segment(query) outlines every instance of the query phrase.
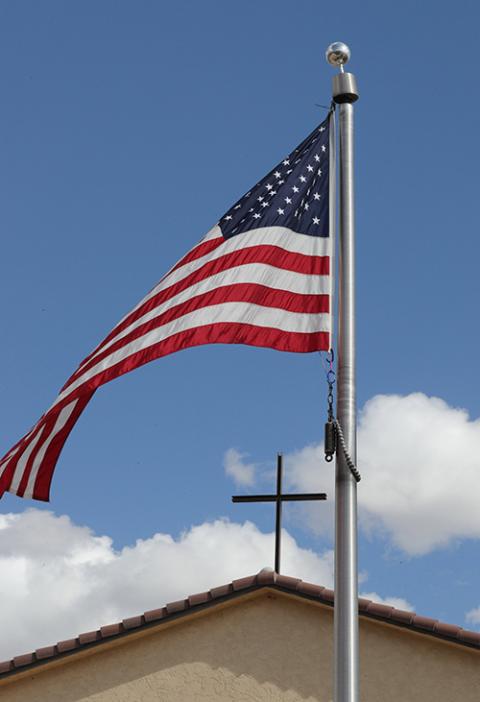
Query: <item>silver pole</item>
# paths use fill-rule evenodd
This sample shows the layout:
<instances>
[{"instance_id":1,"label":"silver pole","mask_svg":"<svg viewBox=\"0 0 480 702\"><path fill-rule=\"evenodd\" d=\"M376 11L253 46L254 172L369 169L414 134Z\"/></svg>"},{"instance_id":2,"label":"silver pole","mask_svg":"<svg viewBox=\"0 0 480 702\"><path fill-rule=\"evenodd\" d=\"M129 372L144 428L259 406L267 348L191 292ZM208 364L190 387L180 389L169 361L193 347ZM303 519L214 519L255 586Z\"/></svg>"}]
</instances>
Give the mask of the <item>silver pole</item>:
<instances>
[{"instance_id":1,"label":"silver pole","mask_svg":"<svg viewBox=\"0 0 480 702\"><path fill-rule=\"evenodd\" d=\"M354 173L353 137L354 133L353 104L358 97L354 75L344 72L343 66L350 57L350 49L338 41L327 49L327 61L340 67L340 73L333 77L333 99L339 106L339 182L340 200L339 204L338 291L337 386L337 418L343 430L347 449L353 461L356 462L355 300ZM357 495L356 482L341 451L336 458L335 517L335 594L334 617L334 702L359 702L358 594L357 539Z\"/></svg>"}]
</instances>

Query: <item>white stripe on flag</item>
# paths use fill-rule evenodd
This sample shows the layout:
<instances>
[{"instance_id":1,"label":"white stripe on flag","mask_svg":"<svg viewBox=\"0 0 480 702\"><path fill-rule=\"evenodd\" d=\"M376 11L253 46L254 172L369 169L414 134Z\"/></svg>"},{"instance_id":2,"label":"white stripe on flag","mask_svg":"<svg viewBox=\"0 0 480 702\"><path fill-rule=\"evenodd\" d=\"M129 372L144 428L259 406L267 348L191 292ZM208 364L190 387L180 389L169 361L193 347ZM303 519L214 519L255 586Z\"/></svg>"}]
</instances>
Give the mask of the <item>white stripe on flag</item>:
<instances>
[{"instance_id":1,"label":"white stripe on flag","mask_svg":"<svg viewBox=\"0 0 480 702\"><path fill-rule=\"evenodd\" d=\"M169 309L194 297L213 290L223 286L241 284L255 284L264 286L271 289L309 295L328 295L330 291L330 281L327 275L312 275L283 270L267 264L259 264L253 263L231 268L211 276L187 288L150 311L120 332L107 343L99 347L96 353L88 358L88 363L99 354L143 324L159 316Z\"/></svg>"},{"instance_id":2,"label":"white stripe on flag","mask_svg":"<svg viewBox=\"0 0 480 702\"><path fill-rule=\"evenodd\" d=\"M33 463L28 482L24 495L25 498L32 498L38 472L46 452L52 441L58 433L63 428L70 417L78 401L78 398L67 405L62 409L50 434L41 447ZM14 492L11 487L8 491Z\"/></svg>"},{"instance_id":3,"label":"white stripe on flag","mask_svg":"<svg viewBox=\"0 0 480 702\"><path fill-rule=\"evenodd\" d=\"M13 448L5 455L0 463L0 477L2 476L5 469L11 458L18 454L24 446L26 441L30 439L37 429L40 422L40 419L29 432L29 433L25 435L19 444Z\"/></svg>"},{"instance_id":4,"label":"white stripe on flag","mask_svg":"<svg viewBox=\"0 0 480 702\"><path fill-rule=\"evenodd\" d=\"M267 227L249 231L225 240L217 249L174 270L162 279L130 313L134 311L148 300L159 292L182 280L193 272L202 267L206 262L210 262L229 254L247 248L255 248L259 246L277 246L287 252L302 254L308 256L329 256L330 244L328 237L316 237L297 233L287 228L281 227Z\"/></svg>"},{"instance_id":5,"label":"white stripe on flag","mask_svg":"<svg viewBox=\"0 0 480 702\"><path fill-rule=\"evenodd\" d=\"M35 438L28 443L23 453L18 460L16 468L12 478L12 479L9 491L15 494L18 489L27 463L33 450L38 442L46 425L43 425Z\"/></svg>"},{"instance_id":6,"label":"white stripe on flag","mask_svg":"<svg viewBox=\"0 0 480 702\"><path fill-rule=\"evenodd\" d=\"M290 312L282 309L264 307L250 303L236 302L210 306L192 311L173 321L157 328L134 340L116 351L80 376L59 395L52 407L59 403L74 390L97 374L122 361L129 356L152 345L160 342L177 333L205 325L212 325L216 323L239 323L248 324L261 328L273 328L288 332L311 333L329 331L330 315L326 313L314 314Z\"/></svg>"}]
</instances>

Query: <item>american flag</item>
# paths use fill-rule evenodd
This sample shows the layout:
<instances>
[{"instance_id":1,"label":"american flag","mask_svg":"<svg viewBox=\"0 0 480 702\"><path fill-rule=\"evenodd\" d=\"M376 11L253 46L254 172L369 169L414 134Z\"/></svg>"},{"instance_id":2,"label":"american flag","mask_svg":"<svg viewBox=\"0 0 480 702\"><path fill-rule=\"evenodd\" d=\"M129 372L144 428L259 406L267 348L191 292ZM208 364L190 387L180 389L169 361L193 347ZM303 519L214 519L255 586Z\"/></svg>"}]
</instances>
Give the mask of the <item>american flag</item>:
<instances>
[{"instance_id":1,"label":"american flag","mask_svg":"<svg viewBox=\"0 0 480 702\"><path fill-rule=\"evenodd\" d=\"M147 295L113 330L81 364L64 385L54 403L32 428L0 461L0 497L6 491L28 498L48 501L53 472L63 445L83 410L99 386L150 361L182 349L208 343L246 344L294 352L310 352L330 349L331 249L329 206L330 157L329 150L330 118L326 118L299 146L231 207L207 235L174 266Z\"/></svg>"}]
</instances>

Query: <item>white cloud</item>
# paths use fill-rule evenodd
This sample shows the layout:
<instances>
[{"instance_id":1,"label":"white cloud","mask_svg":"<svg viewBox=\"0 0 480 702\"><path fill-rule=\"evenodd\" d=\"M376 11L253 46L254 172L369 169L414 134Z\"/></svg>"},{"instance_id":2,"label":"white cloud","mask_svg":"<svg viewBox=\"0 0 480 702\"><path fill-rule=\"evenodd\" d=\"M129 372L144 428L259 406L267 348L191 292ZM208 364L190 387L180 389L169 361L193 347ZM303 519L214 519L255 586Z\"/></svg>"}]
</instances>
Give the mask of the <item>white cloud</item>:
<instances>
[{"instance_id":1,"label":"white cloud","mask_svg":"<svg viewBox=\"0 0 480 702\"><path fill-rule=\"evenodd\" d=\"M414 611L414 608L406 599L392 596L388 596L384 598L379 595L375 592L371 592L369 593L361 593L360 597L371 600L377 603L393 607L401 610L408 611Z\"/></svg>"},{"instance_id":2,"label":"white cloud","mask_svg":"<svg viewBox=\"0 0 480 702\"><path fill-rule=\"evenodd\" d=\"M97 536L88 528L75 525L67 516L58 517L49 512L32 509L20 514L8 514L0 517L0 617L2 624L0 638L0 660L55 642L187 596L259 571L272 562L274 534L263 534L250 522L239 524L220 519L192 527L176 539L168 534L158 534L117 551L113 547L111 538ZM333 553L329 550L319 555L310 550L300 548L285 530L282 536L283 572L330 587L333 582Z\"/></svg>"},{"instance_id":3,"label":"white cloud","mask_svg":"<svg viewBox=\"0 0 480 702\"><path fill-rule=\"evenodd\" d=\"M411 554L422 554L460 538L480 538L480 512L478 505L480 474L478 457L480 453L480 421L470 421L466 410L449 407L443 400L416 393L405 397L395 396L377 396L367 403L361 417L359 448L365 484L361 490L361 506L368 519L382 526L391 534L396 545Z\"/></svg>"},{"instance_id":4,"label":"white cloud","mask_svg":"<svg viewBox=\"0 0 480 702\"><path fill-rule=\"evenodd\" d=\"M480 625L480 606L474 609L473 609L466 613L465 618L466 622L470 624L476 625Z\"/></svg>"},{"instance_id":5,"label":"white cloud","mask_svg":"<svg viewBox=\"0 0 480 702\"><path fill-rule=\"evenodd\" d=\"M67 516L58 517L47 511L29 510L23 513L0 515L0 618L3 627L0 636L0 660L123 618L259 570L272 562L274 534L263 534L251 523L240 524L219 520L192 527L178 538L160 533L116 552L109 536L97 536L85 527L75 526ZM480 421L471 421L465 411L449 407L444 401L417 393L407 396L376 396L365 405L359 420L359 465L363 478L358 490L361 528L367 533L383 533L397 546L412 555L420 555L462 538L480 538L480 511L477 504L480 491ZM313 531L331 534L333 517L333 466L324 462L322 445L306 447L285 457L288 488L303 491L328 491L329 501L311 504L295 512ZM333 580L333 555L331 549L320 555L299 547L287 532L283 532L283 572L331 587ZM255 480L255 464L245 463L242 454L230 451L225 458L225 471L241 484L252 485ZM366 597L404 609L412 609L404 599L368 593ZM480 606L466 614L466 621L480 625Z\"/></svg>"},{"instance_id":6,"label":"white cloud","mask_svg":"<svg viewBox=\"0 0 480 702\"><path fill-rule=\"evenodd\" d=\"M234 448L230 448L225 453L223 461L225 474L233 479L236 485L250 487L255 484L255 477L256 466L252 463L247 463L243 460L246 455L239 452Z\"/></svg>"},{"instance_id":7,"label":"white cloud","mask_svg":"<svg viewBox=\"0 0 480 702\"><path fill-rule=\"evenodd\" d=\"M324 457L323 444L309 445L300 450L285 456L285 477L289 490L301 492L327 492L327 501L308 502L303 504L296 505L296 509L290 506L290 515L299 515L302 521L306 523L311 530L318 535L324 534L332 538L334 533L334 506L335 484L335 462L327 463Z\"/></svg>"},{"instance_id":8,"label":"white cloud","mask_svg":"<svg viewBox=\"0 0 480 702\"><path fill-rule=\"evenodd\" d=\"M451 407L441 399L415 393L407 396L379 395L368 401L359 416L358 441L359 468L363 476L358 488L360 524L365 533L385 533L395 545L411 555L421 555L461 538L480 538L480 511L477 506L480 489L480 420L470 421L467 411ZM323 446L308 446L286 458L291 485L298 490L326 490L329 494L329 503L309 506L301 513L308 526L316 532L331 534L333 522L333 467L323 462Z\"/></svg>"}]
</instances>

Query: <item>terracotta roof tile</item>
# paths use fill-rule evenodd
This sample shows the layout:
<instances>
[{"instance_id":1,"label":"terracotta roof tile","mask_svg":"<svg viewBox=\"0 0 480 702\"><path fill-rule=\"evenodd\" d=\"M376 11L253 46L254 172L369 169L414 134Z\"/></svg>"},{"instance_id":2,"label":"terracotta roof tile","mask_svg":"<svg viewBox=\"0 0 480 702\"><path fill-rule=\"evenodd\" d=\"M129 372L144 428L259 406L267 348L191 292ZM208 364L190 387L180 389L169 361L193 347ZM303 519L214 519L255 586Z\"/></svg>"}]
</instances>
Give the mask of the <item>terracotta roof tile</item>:
<instances>
[{"instance_id":1,"label":"terracotta roof tile","mask_svg":"<svg viewBox=\"0 0 480 702\"><path fill-rule=\"evenodd\" d=\"M257 584L256 580L256 576L246 576L248 577L241 578L233 581L232 586L234 591L237 591L249 588L254 586ZM278 577L277 580L278 582Z\"/></svg>"},{"instance_id":2,"label":"terracotta roof tile","mask_svg":"<svg viewBox=\"0 0 480 702\"><path fill-rule=\"evenodd\" d=\"M480 647L480 633L461 629L458 635L458 639L463 642L467 642L476 646Z\"/></svg>"},{"instance_id":3,"label":"terracotta roof tile","mask_svg":"<svg viewBox=\"0 0 480 702\"><path fill-rule=\"evenodd\" d=\"M393 608L391 613L391 617L390 617L392 621L404 624L411 624L415 616L415 613L411 611L406 611Z\"/></svg>"},{"instance_id":4,"label":"terracotta roof tile","mask_svg":"<svg viewBox=\"0 0 480 702\"><path fill-rule=\"evenodd\" d=\"M211 596L209 592L197 593L199 594L189 596L188 599L189 606L192 607L203 604L211 600Z\"/></svg>"},{"instance_id":5,"label":"terracotta roof tile","mask_svg":"<svg viewBox=\"0 0 480 702\"><path fill-rule=\"evenodd\" d=\"M225 585L213 588L209 592L212 599L217 599L228 595L232 593L233 591L232 583L230 583Z\"/></svg>"},{"instance_id":6,"label":"terracotta roof tile","mask_svg":"<svg viewBox=\"0 0 480 702\"><path fill-rule=\"evenodd\" d=\"M12 660L6 660L8 661L4 661L0 662L0 674L6 673L13 669L14 668Z\"/></svg>"},{"instance_id":7,"label":"terracotta roof tile","mask_svg":"<svg viewBox=\"0 0 480 702\"><path fill-rule=\"evenodd\" d=\"M181 600L169 603L166 605L166 609L168 614L171 614L183 611L188 608L188 600L184 599L185 600Z\"/></svg>"},{"instance_id":8,"label":"terracotta roof tile","mask_svg":"<svg viewBox=\"0 0 480 702\"><path fill-rule=\"evenodd\" d=\"M123 632L123 628L121 623L114 623L116 624L107 625L100 627L100 634L102 638L106 638L117 635Z\"/></svg>"},{"instance_id":9,"label":"terracotta roof tile","mask_svg":"<svg viewBox=\"0 0 480 702\"><path fill-rule=\"evenodd\" d=\"M57 652L56 647L57 646L48 646L38 649L36 649L35 654L37 660L40 660L53 657Z\"/></svg>"},{"instance_id":10,"label":"terracotta roof tile","mask_svg":"<svg viewBox=\"0 0 480 702\"><path fill-rule=\"evenodd\" d=\"M58 642L57 647L59 653L64 653L70 651L74 649L78 646L79 643L76 638L72 638L74 639L65 640L60 642Z\"/></svg>"},{"instance_id":11,"label":"terracotta roof tile","mask_svg":"<svg viewBox=\"0 0 480 702\"><path fill-rule=\"evenodd\" d=\"M333 604L334 600L334 591L330 589L326 588L324 588L321 594L321 598L322 600Z\"/></svg>"},{"instance_id":12,"label":"terracotta roof tile","mask_svg":"<svg viewBox=\"0 0 480 702\"><path fill-rule=\"evenodd\" d=\"M235 580L231 583L168 604L164 607L146 612L142 615L128 618L119 623L103 626L98 630L84 633L75 638L62 641L54 646L43 647L32 653L28 653L0 663L0 677L13 675L27 666L36 666L44 664L57 657L71 654L87 645L100 645L113 637L129 634L133 631L143 627L150 627L163 620L207 607L214 607L220 599L239 597L244 590L276 589L284 592L289 591L298 596L316 600L331 607L334 601L334 592L330 589L263 569L259 574ZM364 598L359 598L359 612L362 617L368 617L424 634L480 650L480 632L466 631L460 627L377 603Z\"/></svg>"},{"instance_id":13,"label":"terracotta roof tile","mask_svg":"<svg viewBox=\"0 0 480 702\"><path fill-rule=\"evenodd\" d=\"M415 615L413 619L412 624L415 628L424 629L430 631L434 631L435 627L438 622L438 620L433 619L426 617Z\"/></svg>"},{"instance_id":14,"label":"terracotta roof tile","mask_svg":"<svg viewBox=\"0 0 480 702\"><path fill-rule=\"evenodd\" d=\"M167 612L165 607L160 608L144 612L144 616L146 623L148 623L162 619L167 616Z\"/></svg>"},{"instance_id":15,"label":"terracotta roof tile","mask_svg":"<svg viewBox=\"0 0 480 702\"><path fill-rule=\"evenodd\" d=\"M293 590L297 589L298 584L302 582L300 579L282 575L278 573L276 580L276 585L280 587L284 587Z\"/></svg>"},{"instance_id":16,"label":"terracotta roof tile","mask_svg":"<svg viewBox=\"0 0 480 702\"><path fill-rule=\"evenodd\" d=\"M449 624L437 621L434 628L434 632L440 635L444 636L453 637L457 637L462 628L456 625Z\"/></svg>"},{"instance_id":17,"label":"terracotta roof tile","mask_svg":"<svg viewBox=\"0 0 480 702\"><path fill-rule=\"evenodd\" d=\"M371 601L366 610L370 615L376 616L380 617L384 619L390 619L392 613L393 607Z\"/></svg>"},{"instance_id":18,"label":"terracotta roof tile","mask_svg":"<svg viewBox=\"0 0 480 702\"><path fill-rule=\"evenodd\" d=\"M83 633L79 635L78 640L80 644L81 645L85 645L93 642L99 639L100 639L100 635L98 631L92 631L84 633Z\"/></svg>"},{"instance_id":19,"label":"terracotta roof tile","mask_svg":"<svg viewBox=\"0 0 480 702\"><path fill-rule=\"evenodd\" d=\"M267 585L276 583L277 574L272 570L264 569L258 573L257 578L257 584L262 585Z\"/></svg>"},{"instance_id":20,"label":"terracotta roof tile","mask_svg":"<svg viewBox=\"0 0 480 702\"><path fill-rule=\"evenodd\" d=\"M314 597L321 597L323 592L325 589L324 587L305 582L301 581L297 584L296 590L301 593L307 595Z\"/></svg>"},{"instance_id":21,"label":"terracotta roof tile","mask_svg":"<svg viewBox=\"0 0 480 702\"><path fill-rule=\"evenodd\" d=\"M145 624L145 617L142 615L126 618L122 622L124 629L127 630L137 628Z\"/></svg>"},{"instance_id":22,"label":"terracotta roof tile","mask_svg":"<svg viewBox=\"0 0 480 702\"><path fill-rule=\"evenodd\" d=\"M22 667L30 664L34 662L35 658L33 651L32 653L29 653L17 656L13 658L13 666L16 668Z\"/></svg>"}]
</instances>

